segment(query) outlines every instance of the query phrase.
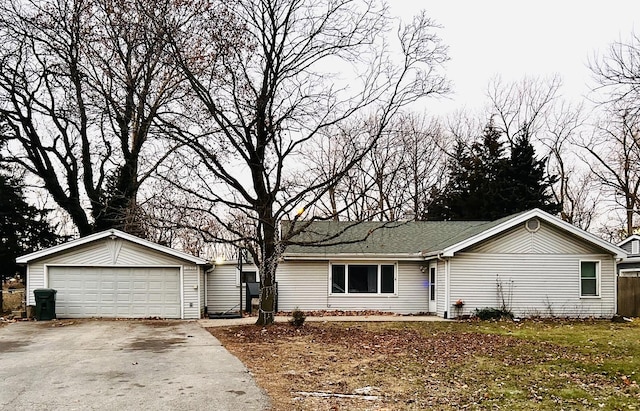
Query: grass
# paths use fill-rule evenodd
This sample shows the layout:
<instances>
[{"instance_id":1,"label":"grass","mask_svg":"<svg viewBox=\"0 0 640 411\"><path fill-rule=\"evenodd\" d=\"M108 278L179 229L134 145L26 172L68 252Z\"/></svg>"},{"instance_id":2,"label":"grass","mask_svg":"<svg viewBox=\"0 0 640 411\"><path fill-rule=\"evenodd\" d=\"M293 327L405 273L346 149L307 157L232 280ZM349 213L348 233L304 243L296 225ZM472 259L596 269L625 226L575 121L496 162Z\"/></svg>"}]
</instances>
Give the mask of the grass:
<instances>
[{"instance_id":1,"label":"grass","mask_svg":"<svg viewBox=\"0 0 640 411\"><path fill-rule=\"evenodd\" d=\"M542 409L603 410L640 409L640 391L638 384L640 369L640 322L620 324L607 321L524 321L519 323L511 322L371 323L308 323L299 329L283 324L265 328L246 326L209 329L228 349L243 361L272 399L274 410L371 409ZM301 392L325 392L339 394L353 394L362 389L378 397L375 402L357 398L321 398L304 396Z\"/></svg>"}]
</instances>

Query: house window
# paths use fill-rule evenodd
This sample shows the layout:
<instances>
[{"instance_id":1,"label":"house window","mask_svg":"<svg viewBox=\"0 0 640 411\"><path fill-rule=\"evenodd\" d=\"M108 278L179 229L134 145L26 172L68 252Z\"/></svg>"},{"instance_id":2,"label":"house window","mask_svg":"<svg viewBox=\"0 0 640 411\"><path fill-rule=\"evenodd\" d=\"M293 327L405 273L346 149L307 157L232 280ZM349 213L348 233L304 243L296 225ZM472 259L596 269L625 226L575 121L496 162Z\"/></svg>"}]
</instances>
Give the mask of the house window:
<instances>
[{"instance_id":1,"label":"house window","mask_svg":"<svg viewBox=\"0 0 640 411\"><path fill-rule=\"evenodd\" d=\"M431 301L435 301L436 291L436 268L431 266L430 271L430 279L429 283L430 291L430 299Z\"/></svg>"},{"instance_id":2,"label":"house window","mask_svg":"<svg viewBox=\"0 0 640 411\"><path fill-rule=\"evenodd\" d=\"M242 283L253 282L258 282L257 277L257 273L254 271L242 271L241 274L241 279Z\"/></svg>"},{"instance_id":3,"label":"house window","mask_svg":"<svg viewBox=\"0 0 640 411\"><path fill-rule=\"evenodd\" d=\"M331 264L331 294L391 294L395 293L395 265L389 264L374 265L372 264Z\"/></svg>"},{"instance_id":4,"label":"house window","mask_svg":"<svg viewBox=\"0 0 640 411\"><path fill-rule=\"evenodd\" d=\"M640 240L635 240L634 238L631 243L631 253L632 255L636 255L640 254Z\"/></svg>"},{"instance_id":5,"label":"house window","mask_svg":"<svg viewBox=\"0 0 640 411\"><path fill-rule=\"evenodd\" d=\"M599 277L599 261L580 261L580 278L581 282L580 287L581 293L581 297L594 297L599 295L598 285Z\"/></svg>"},{"instance_id":6,"label":"house window","mask_svg":"<svg viewBox=\"0 0 640 411\"><path fill-rule=\"evenodd\" d=\"M260 282L259 277L257 271L253 270L242 270L242 273L238 270L236 270L236 286L240 286L238 285L242 284Z\"/></svg>"}]
</instances>

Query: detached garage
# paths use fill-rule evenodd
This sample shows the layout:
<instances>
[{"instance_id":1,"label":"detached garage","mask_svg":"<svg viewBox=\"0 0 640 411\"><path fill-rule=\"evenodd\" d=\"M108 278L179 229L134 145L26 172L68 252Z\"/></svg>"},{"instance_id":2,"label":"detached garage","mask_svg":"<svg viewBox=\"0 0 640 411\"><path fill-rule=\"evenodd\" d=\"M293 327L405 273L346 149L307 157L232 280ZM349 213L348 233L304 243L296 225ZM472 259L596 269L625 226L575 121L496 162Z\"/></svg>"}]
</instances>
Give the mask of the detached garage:
<instances>
[{"instance_id":1,"label":"detached garage","mask_svg":"<svg viewBox=\"0 0 640 411\"><path fill-rule=\"evenodd\" d=\"M27 255L18 258L16 262L27 265L27 305L35 305L33 290L40 288L52 288L57 290L56 301L56 315L60 318L80 318L95 317L118 318L147 318L151 317L185 319L196 319L201 317L204 309L204 274L208 261L139 238L117 230L112 229Z\"/></svg>"}]
</instances>

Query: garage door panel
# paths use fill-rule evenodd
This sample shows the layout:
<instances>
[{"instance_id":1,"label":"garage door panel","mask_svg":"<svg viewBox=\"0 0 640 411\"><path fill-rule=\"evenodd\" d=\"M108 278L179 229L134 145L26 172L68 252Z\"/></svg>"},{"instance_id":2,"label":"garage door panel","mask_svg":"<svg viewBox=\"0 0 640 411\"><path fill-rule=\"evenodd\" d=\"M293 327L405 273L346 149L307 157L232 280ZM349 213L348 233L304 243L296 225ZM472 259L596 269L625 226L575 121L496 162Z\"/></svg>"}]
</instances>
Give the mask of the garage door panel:
<instances>
[{"instance_id":1,"label":"garage door panel","mask_svg":"<svg viewBox=\"0 0 640 411\"><path fill-rule=\"evenodd\" d=\"M93 317L109 317L142 318L147 317L180 318L180 303L179 268L71 267L49 267L49 287L57 290L56 301L56 314L62 318Z\"/></svg>"}]
</instances>

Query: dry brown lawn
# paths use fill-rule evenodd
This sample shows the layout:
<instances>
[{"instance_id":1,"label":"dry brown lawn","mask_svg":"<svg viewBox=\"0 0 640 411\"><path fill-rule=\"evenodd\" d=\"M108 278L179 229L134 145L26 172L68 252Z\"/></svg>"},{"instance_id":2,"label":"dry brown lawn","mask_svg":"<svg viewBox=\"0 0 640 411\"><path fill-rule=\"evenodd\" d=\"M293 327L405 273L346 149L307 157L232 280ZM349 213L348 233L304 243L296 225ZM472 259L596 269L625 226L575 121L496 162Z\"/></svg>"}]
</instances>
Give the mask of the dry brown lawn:
<instances>
[{"instance_id":1,"label":"dry brown lawn","mask_svg":"<svg viewBox=\"0 0 640 411\"><path fill-rule=\"evenodd\" d=\"M591 346L584 349L583 340L565 342L561 329L544 322L523 324L505 323L307 323L300 329L281 323L269 327L245 326L214 328L208 329L228 349L243 361L272 399L274 410L315 410L490 409L631 409L640 403L640 394L634 373L640 360L627 361L638 352L620 348L620 353L606 339L615 338L616 328L612 331L608 322L593 325L578 323L576 327L587 327L576 334L575 326L570 331L586 341L601 332L602 341L596 340L610 353L596 356ZM620 337L640 337L640 326L612 325L622 330ZM348 398L310 396L308 393L325 394L356 395Z\"/></svg>"}]
</instances>

